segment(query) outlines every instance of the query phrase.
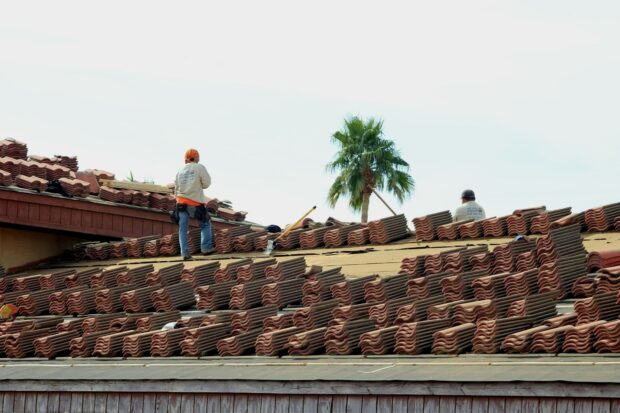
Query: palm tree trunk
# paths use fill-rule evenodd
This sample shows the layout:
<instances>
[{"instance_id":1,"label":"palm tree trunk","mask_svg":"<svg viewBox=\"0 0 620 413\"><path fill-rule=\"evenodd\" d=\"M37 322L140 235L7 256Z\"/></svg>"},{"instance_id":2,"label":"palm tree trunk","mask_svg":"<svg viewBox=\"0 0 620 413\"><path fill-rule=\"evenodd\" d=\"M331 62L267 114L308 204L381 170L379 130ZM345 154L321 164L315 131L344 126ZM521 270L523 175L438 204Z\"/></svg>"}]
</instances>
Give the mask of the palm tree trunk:
<instances>
[{"instance_id":1,"label":"palm tree trunk","mask_svg":"<svg viewBox=\"0 0 620 413\"><path fill-rule=\"evenodd\" d=\"M364 191L363 196L362 209L362 213L361 222L363 223L367 223L368 219L368 215L369 203L370 193Z\"/></svg>"}]
</instances>

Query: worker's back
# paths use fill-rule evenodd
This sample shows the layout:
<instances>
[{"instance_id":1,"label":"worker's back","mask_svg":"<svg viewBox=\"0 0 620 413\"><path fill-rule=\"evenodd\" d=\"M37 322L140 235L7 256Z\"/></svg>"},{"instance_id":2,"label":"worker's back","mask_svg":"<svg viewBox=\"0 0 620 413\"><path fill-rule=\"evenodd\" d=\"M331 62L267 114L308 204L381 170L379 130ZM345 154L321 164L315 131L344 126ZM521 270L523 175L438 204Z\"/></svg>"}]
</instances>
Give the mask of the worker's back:
<instances>
[{"instance_id":1,"label":"worker's back","mask_svg":"<svg viewBox=\"0 0 620 413\"><path fill-rule=\"evenodd\" d=\"M175 182L176 192L176 196L186 198L201 204L205 203L206 201L204 197L203 190L210 186L211 179L205 167L198 163L191 162L184 165L184 166L177 174Z\"/></svg>"},{"instance_id":2,"label":"worker's back","mask_svg":"<svg viewBox=\"0 0 620 413\"><path fill-rule=\"evenodd\" d=\"M481 220L486 218L485 210L476 202L472 200L464 203L456 209L453 217L454 221L461 221L473 219L474 220Z\"/></svg>"}]
</instances>

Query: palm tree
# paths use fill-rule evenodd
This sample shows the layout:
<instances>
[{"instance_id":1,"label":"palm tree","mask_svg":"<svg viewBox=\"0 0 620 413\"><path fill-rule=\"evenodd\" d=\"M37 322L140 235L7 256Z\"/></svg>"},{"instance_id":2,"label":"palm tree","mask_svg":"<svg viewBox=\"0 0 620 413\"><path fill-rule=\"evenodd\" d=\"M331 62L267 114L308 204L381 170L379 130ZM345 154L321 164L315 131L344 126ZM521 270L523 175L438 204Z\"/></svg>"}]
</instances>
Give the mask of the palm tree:
<instances>
[{"instance_id":1,"label":"palm tree","mask_svg":"<svg viewBox=\"0 0 620 413\"><path fill-rule=\"evenodd\" d=\"M345 119L344 127L332 135L332 139L339 147L334 160L327 164L327 171L339 173L331 187L328 194L328 203L333 208L341 196L350 196L349 205L356 212L362 211L361 222L366 223L368 219L368 211L370 196L376 190L386 190L394 194L400 203L414 191L415 183L409 172L409 164L402 159L393 141L383 138L383 121L370 118L367 122L357 117Z\"/></svg>"}]
</instances>

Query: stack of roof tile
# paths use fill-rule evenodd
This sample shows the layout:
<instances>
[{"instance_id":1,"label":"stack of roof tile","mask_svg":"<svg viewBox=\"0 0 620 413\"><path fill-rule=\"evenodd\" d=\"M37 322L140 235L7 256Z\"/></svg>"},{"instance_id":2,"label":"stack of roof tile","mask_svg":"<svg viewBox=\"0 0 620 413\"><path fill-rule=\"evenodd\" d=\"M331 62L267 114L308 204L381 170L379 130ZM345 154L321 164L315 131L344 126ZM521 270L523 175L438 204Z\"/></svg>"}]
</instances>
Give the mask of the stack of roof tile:
<instances>
[{"instance_id":1,"label":"stack of roof tile","mask_svg":"<svg viewBox=\"0 0 620 413\"><path fill-rule=\"evenodd\" d=\"M556 315L557 314L556 305L557 292L551 291L546 293L530 295L522 299L518 300L512 302L506 313L506 317L527 317L535 324L537 324Z\"/></svg>"},{"instance_id":2,"label":"stack of roof tile","mask_svg":"<svg viewBox=\"0 0 620 413\"><path fill-rule=\"evenodd\" d=\"M239 311L232 314L231 317L232 334L238 334L262 327L265 318L276 316L278 312L278 308L274 306L268 306L264 307L259 307L243 311Z\"/></svg>"},{"instance_id":3,"label":"stack of roof tile","mask_svg":"<svg viewBox=\"0 0 620 413\"><path fill-rule=\"evenodd\" d=\"M589 253L587 259L587 263L588 271L592 272L601 269L620 265L620 250L610 250L606 251L594 251Z\"/></svg>"},{"instance_id":4,"label":"stack of roof tile","mask_svg":"<svg viewBox=\"0 0 620 413\"><path fill-rule=\"evenodd\" d=\"M265 271L266 267L273 265L277 263L275 259L266 259L268 260L256 261L252 262L252 263L240 266L237 268L236 277L239 282L247 282L255 280L266 277Z\"/></svg>"},{"instance_id":5,"label":"stack of roof tile","mask_svg":"<svg viewBox=\"0 0 620 413\"><path fill-rule=\"evenodd\" d=\"M370 230L367 226L359 229L353 230L348 233L347 240L347 245L351 246L368 244L370 241Z\"/></svg>"},{"instance_id":6,"label":"stack of roof tile","mask_svg":"<svg viewBox=\"0 0 620 413\"><path fill-rule=\"evenodd\" d=\"M144 247L147 242L153 240L161 238L156 235L147 236L138 238L134 238L126 240L127 244L126 253L127 257L134 257L138 258L142 256L144 251Z\"/></svg>"},{"instance_id":7,"label":"stack of roof tile","mask_svg":"<svg viewBox=\"0 0 620 413\"><path fill-rule=\"evenodd\" d=\"M304 275L306 265L304 256L281 261L276 264L266 267L265 272L267 277L274 281L281 281L287 279L295 278Z\"/></svg>"},{"instance_id":8,"label":"stack of roof tile","mask_svg":"<svg viewBox=\"0 0 620 413\"><path fill-rule=\"evenodd\" d=\"M256 240L260 237L267 235L267 230L258 230L237 236L232 239L232 246L234 251L241 252L250 252L256 250Z\"/></svg>"},{"instance_id":9,"label":"stack of roof tile","mask_svg":"<svg viewBox=\"0 0 620 413\"><path fill-rule=\"evenodd\" d=\"M101 186L99 193L99 197L104 200L117 203L123 203L124 199L123 192L119 190L112 188Z\"/></svg>"},{"instance_id":10,"label":"stack of roof tile","mask_svg":"<svg viewBox=\"0 0 620 413\"><path fill-rule=\"evenodd\" d=\"M49 301L48 308L50 314L62 315L67 313L67 309L66 304L67 294L78 291L82 291L88 288L87 286L81 285L76 287L70 288L55 292L49 295L48 299Z\"/></svg>"},{"instance_id":11,"label":"stack of roof tile","mask_svg":"<svg viewBox=\"0 0 620 413\"><path fill-rule=\"evenodd\" d=\"M184 268L181 274L181 281L186 281L191 282L194 287L202 286L210 284L215 284L215 272L219 269L220 263L218 262L210 262L210 263L199 265L192 268Z\"/></svg>"},{"instance_id":12,"label":"stack of roof tile","mask_svg":"<svg viewBox=\"0 0 620 413\"><path fill-rule=\"evenodd\" d=\"M439 354L458 354L463 352L470 348L476 331L476 324L470 323L464 323L454 327L450 327L445 329L436 331L433 335L432 353Z\"/></svg>"},{"instance_id":13,"label":"stack of roof tile","mask_svg":"<svg viewBox=\"0 0 620 413\"><path fill-rule=\"evenodd\" d=\"M529 350L530 352L551 353L558 353L562 350L566 332L575 327L568 325L564 326L554 327L542 330L533 334L531 340L531 344Z\"/></svg>"},{"instance_id":14,"label":"stack of roof tile","mask_svg":"<svg viewBox=\"0 0 620 413\"><path fill-rule=\"evenodd\" d=\"M258 336L255 343L256 353L258 355L273 356L284 353L287 349L289 336L303 332L303 329L299 327L290 327L282 329L264 333Z\"/></svg>"},{"instance_id":15,"label":"stack of roof tile","mask_svg":"<svg viewBox=\"0 0 620 413\"><path fill-rule=\"evenodd\" d=\"M149 272L146 276L145 280L147 285L160 285L164 286L169 285L176 284L181 281L181 275L184 269L183 263L177 263L165 266L164 266L156 270Z\"/></svg>"},{"instance_id":16,"label":"stack of roof tile","mask_svg":"<svg viewBox=\"0 0 620 413\"><path fill-rule=\"evenodd\" d=\"M326 326L333 319L332 310L340 305L337 300L332 299L307 306L296 310L293 315L293 324L298 327L302 327L306 330L310 330Z\"/></svg>"},{"instance_id":17,"label":"stack of roof tile","mask_svg":"<svg viewBox=\"0 0 620 413\"><path fill-rule=\"evenodd\" d=\"M78 171L78 161L76 156L54 155L56 159L56 163L61 165L62 166L70 169L71 171L76 172Z\"/></svg>"},{"instance_id":18,"label":"stack of roof tile","mask_svg":"<svg viewBox=\"0 0 620 413\"><path fill-rule=\"evenodd\" d=\"M332 285L330 289L334 299L338 300L341 305L348 305L360 303L364 301L364 285L368 282L374 281L377 279L377 275L370 275L365 277L345 279L347 280Z\"/></svg>"},{"instance_id":19,"label":"stack of roof tile","mask_svg":"<svg viewBox=\"0 0 620 413\"><path fill-rule=\"evenodd\" d=\"M458 227L459 237L463 239L467 239L480 238L483 234L483 225L482 221L473 221L461 225Z\"/></svg>"},{"instance_id":20,"label":"stack of roof tile","mask_svg":"<svg viewBox=\"0 0 620 413\"><path fill-rule=\"evenodd\" d=\"M508 232L507 221L508 216L503 216L501 217L495 217L489 218L482 220L483 232L484 237L499 237L506 236Z\"/></svg>"},{"instance_id":21,"label":"stack of roof tile","mask_svg":"<svg viewBox=\"0 0 620 413\"><path fill-rule=\"evenodd\" d=\"M580 212L578 213L574 213L566 216L554 221L550 225L550 229L555 229L573 225L577 224L580 230L583 231L587 230L587 225L585 221L585 212Z\"/></svg>"},{"instance_id":22,"label":"stack of roof tile","mask_svg":"<svg viewBox=\"0 0 620 413\"><path fill-rule=\"evenodd\" d=\"M0 156L5 157L9 157L17 159L27 159L28 149L26 144L17 140L13 138L4 138L0 140Z\"/></svg>"},{"instance_id":23,"label":"stack of roof tile","mask_svg":"<svg viewBox=\"0 0 620 413\"><path fill-rule=\"evenodd\" d=\"M493 251L493 273L510 272L516 270L516 261L521 254L532 251L536 248L536 241L530 240L517 240L495 247Z\"/></svg>"},{"instance_id":24,"label":"stack of roof tile","mask_svg":"<svg viewBox=\"0 0 620 413\"><path fill-rule=\"evenodd\" d=\"M568 296L572 293L572 288L576 280L587 273L586 260L586 256L581 254L570 256L563 256L557 259L557 261L547 262L539 267L538 272L538 284L540 292L559 290L561 299Z\"/></svg>"},{"instance_id":25,"label":"stack of roof tile","mask_svg":"<svg viewBox=\"0 0 620 413\"><path fill-rule=\"evenodd\" d=\"M254 350L257 337L264 332L259 328L255 328L255 329L229 337L221 339L217 343L217 348L219 356L239 356L251 352Z\"/></svg>"},{"instance_id":26,"label":"stack of roof tile","mask_svg":"<svg viewBox=\"0 0 620 413\"><path fill-rule=\"evenodd\" d=\"M47 290L32 291L24 294L17 297L15 303L18 308L19 314L33 316L42 314L47 312L49 308L49 296L56 291L47 289Z\"/></svg>"},{"instance_id":27,"label":"stack of roof tile","mask_svg":"<svg viewBox=\"0 0 620 413\"><path fill-rule=\"evenodd\" d=\"M611 352L616 353L620 351L620 320L614 320L598 326L594 330L595 338L594 347L596 351L600 353L605 352Z\"/></svg>"},{"instance_id":28,"label":"stack of roof tile","mask_svg":"<svg viewBox=\"0 0 620 413\"><path fill-rule=\"evenodd\" d=\"M577 324L585 324L593 321L604 320L610 320L618 318L620 315L620 306L617 302L618 292L614 291L606 293L600 293L588 298L577 300L574 305L577 316Z\"/></svg>"},{"instance_id":29,"label":"stack of roof tile","mask_svg":"<svg viewBox=\"0 0 620 413\"><path fill-rule=\"evenodd\" d=\"M22 358L27 357L33 354L35 349L34 346L34 340L38 338L53 334L54 330L51 328L40 328L42 329L29 330L7 335L4 342L4 351L7 356L11 358Z\"/></svg>"},{"instance_id":30,"label":"stack of roof tile","mask_svg":"<svg viewBox=\"0 0 620 413\"><path fill-rule=\"evenodd\" d=\"M345 280L344 275L343 276L340 271L342 268L338 267L315 274L309 277L309 278L302 287L303 297L303 305L308 306L315 304L321 301L329 300L332 296L331 291L331 286Z\"/></svg>"},{"instance_id":31,"label":"stack of roof tile","mask_svg":"<svg viewBox=\"0 0 620 413\"><path fill-rule=\"evenodd\" d=\"M37 357L54 358L54 357L68 353L71 340L80 336L80 332L73 330L75 331L57 332L53 334L37 338L33 340L34 352Z\"/></svg>"},{"instance_id":32,"label":"stack of roof tile","mask_svg":"<svg viewBox=\"0 0 620 413\"><path fill-rule=\"evenodd\" d=\"M404 214L398 215L369 222L368 227L370 231L370 242L374 244L384 244L404 238L409 236L409 232Z\"/></svg>"},{"instance_id":33,"label":"stack of roof tile","mask_svg":"<svg viewBox=\"0 0 620 413\"><path fill-rule=\"evenodd\" d=\"M415 300L414 302L406 303L398 308L396 312L395 321L397 323L419 321L424 321L427 317L427 310L431 307L445 302L441 295L437 295L422 299ZM388 326L382 323L377 323L378 326Z\"/></svg>"},{"instance_id":34,"label":"stack of roof tile","mask_svg":"<svg viewBox=\"0 0 620 413\"><path fill-rule=\"evenodd\" d=\"M614 228L614 223L616 218L620 217L620 203L611 204L605 205L601 207L589 209L585 211L585 221L589 231L605 231Z\"/></svg>"},{"instance_id":35,"label":"stack of roof tile","mask_svg":"<svg viewBox=\"0 0 620 413\"><path fill-rule=\"evenodd\" d=\"M390 353L393 351L395 344L395 334L399 327L400 326L392 326L364 333L360 336L360 346L362 353L366 355L371 354L377 355Z\"/></svg>"},{"instance_id":36,"label":"stack of roof tile","mask_svg":"<svg viewBox=\"0 0 620 413\"><path fill-rule=\"evenodd\" d=\"M219 229L215 231L215 247L218 253L227 253L233 251L233 239L241 235L246 234L252 233L251 225L242 225L229 228Z\"/></svg>"},{"instance_id":37,"label":"stack of roof tile","mask_svg":"<svg viewBox=\"0 0 620 413\"><path fill-rule=\"evenodd\" d=\"M470 259L473 256L488 253L488 246L484 245L485 246L474 247L461 250L455 252L447 253L443 256L443 262L441 271L446 272L459 273L471 270L472 266Z\"/></svg>"},{"instance_id":38,"label":"stack of roof tile","mask_svg":"<svg viewBox=\"0 0 620 413\"><path fill-rule=\"evenodd\" d=\"M394 276L375 279L364 284L364 296L367 303L383 302L389 299L401 297L405 296L407 291L407 286L409 278L407 274L400 274Z\"/></svg>"},{"instance_id":39,"label":"stack of roof tile","mask_svg":"<svg viewBox=\"0 0 620 413\"><path fill-rule=\"evenodd\" d=\"M356 319L347 321L338 324L330 325L325 332L325 349L327 354L332 355L348 355L359 349L360 336L365 333L375 330L376 328L372 320L368 319Z\"/></svg>"},{"instance_id":40,"label":"stack of roof tile","mask_svg":"<svg viewBox=\"0 0 620 413\"><path fill-rule=\"evenodd\" d=\"M311 249L316 248L324 244L324 238L326 233L334 227L327 226L323 226L318 228L307 230L301 233L299 238L300 242L300 247L303 249Z\"/></svg>"},{"instance_id":41,"label":"stack of roof tile","mask_svg":"<svg viewBox=\"0 0 620 413\"><path fill-rule=\"evenodd\" d=\"M231 209L219 207L217 211L217 216L227 220L238 221L244 221L247 215L247 212L243 211L235 211Z\"/></svg>"},{"instance_id":42,"label":"stack of roof tile","mask_svg":"<svg viewBox=\"0 0 620 413\"><path fill-rule=\"evenodd\" d=\"M531 270L509 274L504 279L504 284L507 295L523 294L528 295L538 293L538 269L533 269Z\"/></svg>"},{"instance_id":43,"label":"stack of roof tile","mask_svg":"<svg viewBox=\"0 0 620 413\"><path fill-rule=\"evenodd\" d=\"M256 251L263 251L267 248L268 242L269 240L273 240L278 237L279 233L271 233L267 233L259 236L254 239L254 247Z\"/></svg>"},{"instance_id":44,"label":"stack of roof tile","mask_svg":"<svg viewBox=\"0 0 620 413\"><path fill-rule=\"evenodd\" d=\"M173 256L178 255L180 251L179 240L179 236L178 232L173 234L165 235L160 238L159 243L159 255L168 256Z\"/></svg>"},{"instance_id":45,"label":"stack of roof tile","mask_svg":"<svg viewBox=\"0 0 620 413\"><path fill-rule=\"evenodd\" d=\"M532 320L528 317L511 317L492 320L483 320L478 323L473 340L473 351L476 353L485 353L487 354L499 352L501 344L508 335L526 329L531 326Z\"/></svg>"},{"instance_id":46,"label":"stack of roof tile","mask_svg":"<svg viewBox=\"0 0 620 413\"><path fill-rule=\"evenodd\" d=\"M135 290L136 286L132 284L122 285L117 287L100 289L94 292L95 299L94 299L97 312L102 313L114 313L123 310L123 305L120 299L122 293Z\"/></svg>"},{"instance_id":47,"label":"stack of roof tile","mask_svg":"<svg viewBox=\"0 0 620 413\"><path fill-rule=\"evenodd\" d=\"M459 230L460 226L473 222L473 219L459 221L452 223L444 224L437 227L436 232L438 240L456 240L459 236Z\"/></svg>"},{"instance_id":48,"label":"stack of roof tile","mask_svg":"<svg viewBox=\"0 0 620 413\"><path fill-rule=\"evenodd\" d=\"M70 196L85 197L90 195L90 185L88 182L77 179L71 179L66 177L64 178L60 178L59 182L64 192Z\"/></svg>"},{"instance_id":49,"label":"stack of roof tile","mask_svg":"<svg viewBox=\"0 0 620 413\"><path fill-rule=\"evenodd\" d=\"M420 217L414 218L412 221L414 225L416 233L416 239L419 241L431 241L438 238L437 229L442 225L448 224L452 223L452 216L449 210L439 212Z\"/></svg>"},{"instance_id":50,"label":"stack of roof tile","mask_svg":"<svg viewBox=\"0 0 620 413\"><path fill-rule=\"evenodd\" d=\"M157 193L149 193L149 207L155 209L160 209L166 211L172 211L176 204L176 200L174 195L170 194L166 195Z\"/></svg>"},{"instance_id":51,"label":"stack of roof tile","mask_svg":"<svg viewBox=\"0 0 620 413\"><path fill-rule=\"evenodd\" d=\"M156 286L148 286L146 287L139 288L121 293L120 300L123 305L124 310L127 312L145 312L154 309L154 305L150 295L160 287Z\"/></svg>"},{"instance_id":52,"label":"stack of roof tile","mask_svg":"<svg viewBox=\"0 0 620 413\"><path fill-rule=\"evenodd\" d=\"M303 276L298 278L293 278L264 285L261 290L262 298L262 304L266 306L273 305L282 308L288 305L300 303L303 297L302 288L305 282Z\"/></svg>"},{"instance_id":53,"label":"stack of roof tile","mask_svg":"<svg viewBox=\"0 0 620 413\"><path fill-rule=\"evenodd\" d=\"M11 173L7 171L1 170L0 171L0 185L4 186L8 186L12 185L13 181L13 179Z\"/></svg>"},{"instance_id":54,"label":"stack of roof tile","mask_svg":"<svg viewBox=\"0 0 620 413\"><path fill-rule=\"evenodd\" d=\"M409 258L404 258L401 263L400 269L400 273L407 274L414 277L419 276L425 275L425 261L428 255L421 255Z\"/></svg>"},{"instance_id":55,"label":"stack of roof tile","mask_svg":"<svg viewBox=\"0 0 620 413\"><path fill-rule=\"evenodd\" d=\"M248 258L236 261L230 262L227 266L220 268L215 271L214 276L215 282L219 283L228 282L236 279L238 270L242 267L252 264L252 259Z\"/></svg>"},{"instance_id":56,"label":"stack of roof tile","mask_svg":"<svg viewBox=\"0 0 620 413\"><path fill-rule=\"evenodd\" d=\"M230 323L218 323L211 325L190 329L185 333L185 337L180 343L181 353L186 356L202 356L213 352L217 350L217 343L221 340L231 335L231 327Z\"/></svg>"},{"instance_id":57,"label":"stack of roof tile","mask_svg":"<svg viewBox=\"0 0 620 413\"><path fill-rule=\"evenodd\" d=\"M507 227L507 235L516 235L520 234L524 235L530 233L530 229L531 221L534 217L539 215L545 212L545 206L540 206L542 207L537 207L520 210L514 210L513 215L506 217Z\"/></svg>"},{"instance_id":58,"label":"stack of roof tile","mask_svg":"<svg viewBox=\"0 0 620 413\"><path fill-rule=\"evenodd\" d=\"M127 285L131 284L137 287L142 287L147 285L147 278L150 273L154 272L154 268L152 264L145 264L129 269L125 269L121 268L121 270L116 272L115 279L116 277L116 284L121 285ZM114 285L111 282L105 285Z\"/></svg>"},{"instance_id":59,"label":"stack of roof tile","mask_svg":"<svg viewBox=\"0 0 620 413\"><path fill-rule=\"evenodd\" d=\"M48 184L48 180L32 176L18 175L15 178L15 184L19 187L31 190L42 191L46 191Z\"/></svg>"},{"instance_id":60,"label":"stack of roof tile","mask_svg":"<svg viewBox=\"0 0 620 413\"><path fill-rule=\"evenodd\" d=\"M406 295L418 298L425 298L430 296L439 295L442 293L441 280L453 274L449 272L441 272L422 277L415 278L407 280L407 286Z\"/></svg>"},{"instance_id":61,"label":"stack of roof tile","mask_svg":"<svg viewBox=\"0 0 620 413\"><path fill-rule=\"evenodd\" d=\"M535 234L546 234L550 231L551 223L557 220L566 216L570 215L571 211L571 207L564 208L550 211L543 212L539 215L532 217L530 225L530 233Z\"/></svg>"},{"instance_id":62,"label":"stack of roof tile","mask_svg":"<svg viewBox=\"0 0 620 413\"><path fill-rule=\"evenodd\" d=\"M439 319L437 320L430 320L411 323L407 323L401 324L395 334L395 352L402 354L409 354L413 355L428 352L431 348L433 344L433 334L438 331L451 327L451 320L447 319Z\"/></svg>"},{"instance_id":63,"label":"stack of roof tile","mask_svg":"<svg viewBox=\"0 0 620 413\"><path fill-rule=\"evenodd\" d=\"M136 330L140 332L144 332L148 331L161 329L165 325L171 322L178 321L181 317L181 313L177 310L173 310L171 311L158 313L136 319Z\"/></svg>"},{"instance_id":64,"label":"stack of roof tile","mask_svg":"<svg viewBox=\"0 0 620 413\"><path fill-rule=\"evenodd\" d=\"M330 325L342 323L348 320L358 319L362 318L367 319L369 316L369 310L377 303L361 303L347 306L340 306L333 309L332 312L333 319L330 323Z\"/></svg>"},{"instance_id":65,"label":"stack of roof tile","mask_svg":"<svg viewBox=\"0 0 620 413\"><path fill-rule=\"evenodd\" d=\"M108 242L103 242L101 243L91 244L86 247L86 255L89 259L94 260L107 260L110 256L111 248L111 244Z\"/></svg>"},{"instance_id":66,"label":"stack of roof tile","mask_svg":"<svg viewBox=\"0 0 620 413\"><path fill-rule=\"evenodd\" d=\"M439 281L441 288L441 292L447 301L452 301L472 299L474 296L474 291L472 283L475 279L486 275L490 272L486 270L474 270L454 275L448 273L448 276L440 278Z\"/></svg>"},{"instance_id":67,"label":"stack of roof tile","mask_svg":"<svg viewBox=\"0 0 620 413\"><path fill-rule=\"evenodd\" d=\"M328 226L329 230L325 232L323 241L326 247L339 247L345 245L351 232L359 230L365 227L361 224L353 224L336 228Z\"/></svg>"},{"instance_id":68,"label":"stack of roof tile","mask_svg":"<svg viewBox=\"0 0 620 413\"><path fill-rule=\"evenodd\" d=\"M227 308L229 304L231 296L231 288L236 285L236 280L198 287L194 289L198 295L197 308L201 310L206 309L211 311L216 309Z\"/></svg>"},{"instance_id":69,"label":"stack of roof tile","mask_svg":"<svg viewBox=\"0 0 620 413\"><path fill-rule=\"evenodd\" d=\"M287 314L281 314L274 316L264 318L263 323L263 331L268 332L293 326L293 313L289 313Z\"/></svg>"},{"instance_id":70,"label":"stack of roof tile","mask_svg":"<svg viewBox=\"0 0 620 413\"><path fill-rule=\"evenodd\" d=\"M261 304L262 300L262 288L266 285L272 283L272 281L266 278L260 278L256 280L231 286L229 306L233 309L247 309Z\"/></svg>"},{"instance_id":71,"label":"stack of roof tile","mask_svg":"<svg viewBox=\"0 0 620 413\"><path fill-rule=\"evenodd\" d=\"M150 194L149 192L141 191L135 191L132 193L131 204L133 205L148 208L150 204Z\"/></svg>"},{"instance_id":72,"label":"stack of roof tile","mask_svg":"<svg viewBox=\"0 0 620 413\"><path fill-rule=\"evenodd\" d=\"M453 317L456 324L471 323L475 323L481 320L486 319L502 318L506 317L508 309L511 303L524 297L521 295L514 296L497 298L490 300L481 300L461 303L455 306Z\"/></svg>"},{"instance_id":73,"label":"stack of roof tile","mask_svg":"<svg viewBox=\"0 0 620 413\"><path fill-rule=\"evenodd\" d=\"M593 347L595 340L595 329L600 326L607 323L605 320L599 320L569 328L565 333L563 348L564 352L588 353L592 352Z\"/></svg>"},{"instance_id":74,"label":"stack of roof tile","mask_svg":"<svg viewBox=\"0 0 620 413\"><path fill-rule=\"evenodd\" d=\"M325 341L324 337L327 327L322 327L295 334L290 335L288 339L288 351L290 355L297 356L305 356L314 354L323 351Z\"/></svg>"},{"instance_id":75,"label":"stack of roof tile","mask_svg":"<svg viewBox=\"0 0 620 413\"><path fill-rule=\"evenodd\" d=\"M151 299L155 310L161 312L187 308L193 306L196 302L193 288L191 283L185 282L165 286L164 287L151 293Z\"/></svg>"}]
</instances>

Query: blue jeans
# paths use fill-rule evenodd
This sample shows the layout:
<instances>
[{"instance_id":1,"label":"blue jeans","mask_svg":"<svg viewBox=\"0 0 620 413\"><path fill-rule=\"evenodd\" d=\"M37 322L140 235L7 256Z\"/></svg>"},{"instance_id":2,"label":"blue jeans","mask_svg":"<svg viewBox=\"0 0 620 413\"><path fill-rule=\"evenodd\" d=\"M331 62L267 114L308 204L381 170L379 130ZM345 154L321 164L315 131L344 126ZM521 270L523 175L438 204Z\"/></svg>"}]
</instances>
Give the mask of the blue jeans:
<instances>
[{"instance_id":1,"label":"blue jeans","mask_svg":"<svg viewBox=\"0 0 620 413\"><path fill-rule=\"evenodd\" d=\"M179 211L179 238L181 253L182 257L187 257L191 256L189 249L188 240L189 216L188 212L184 211ZM206 252L212 248L212 235L211 222L210 220L204 223L200 223L201 233L201 252Z\"/></svg>"}]
</instances>

